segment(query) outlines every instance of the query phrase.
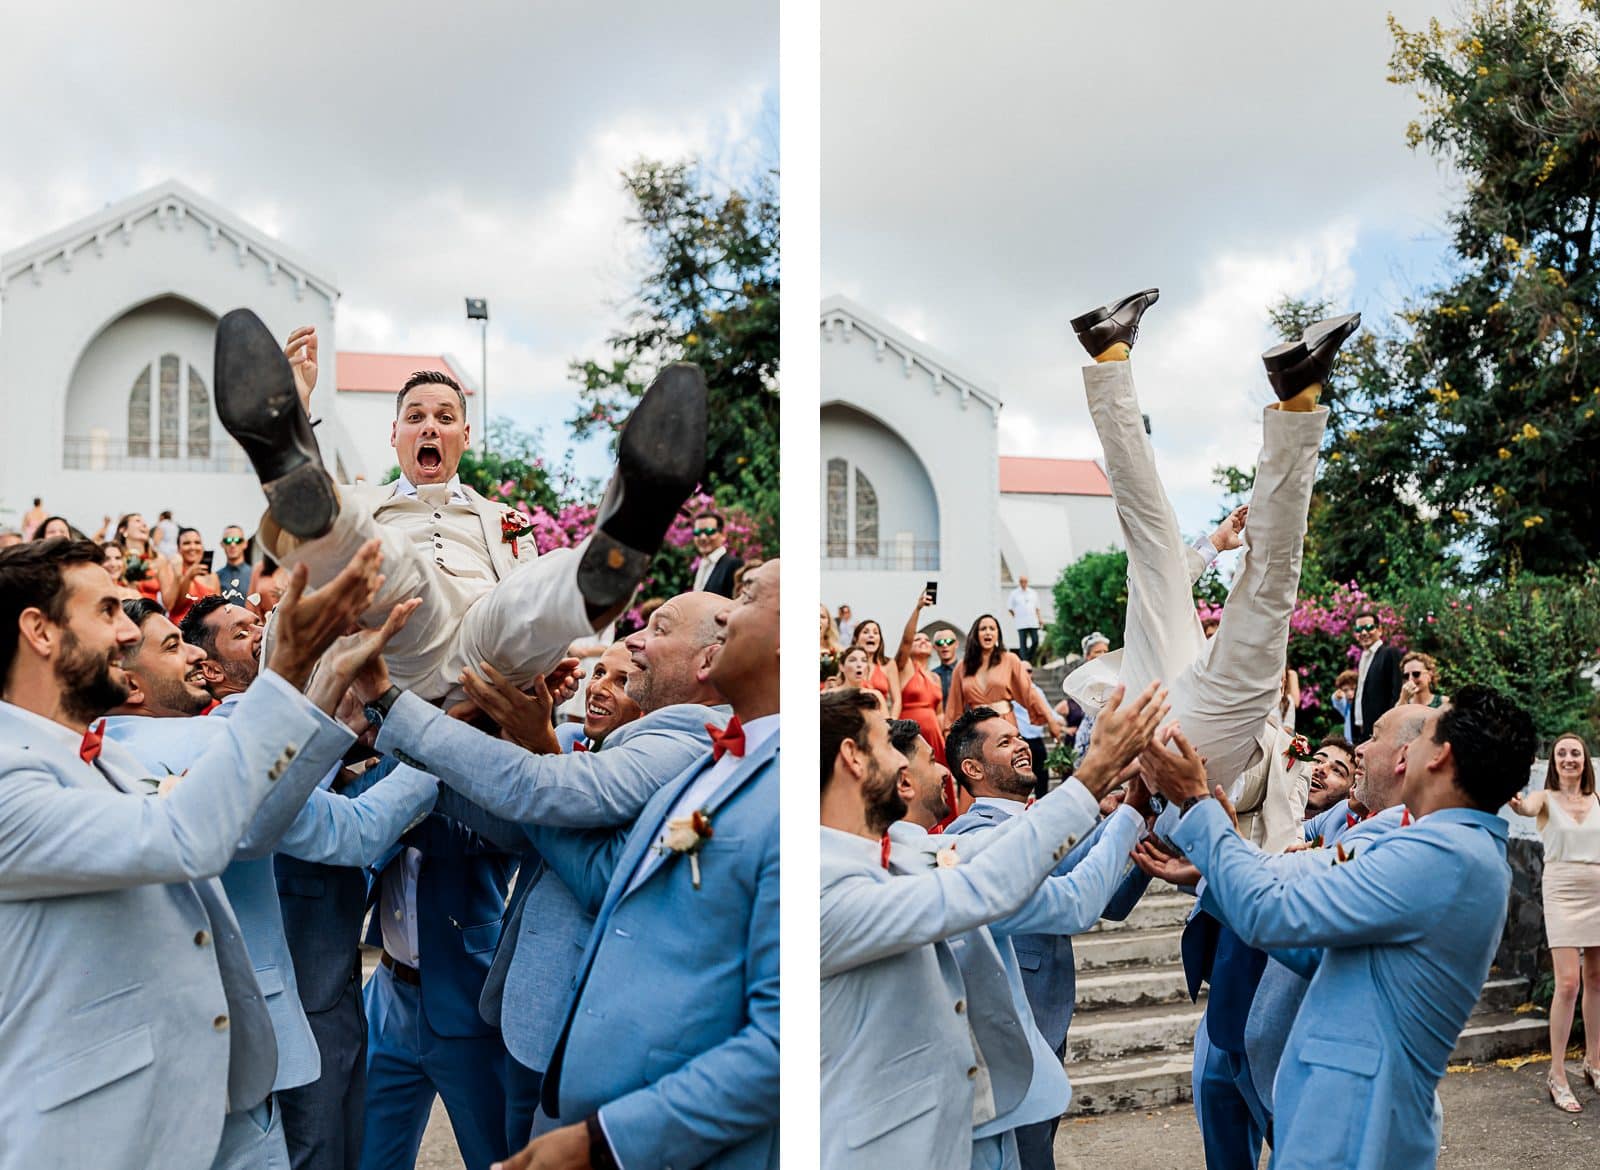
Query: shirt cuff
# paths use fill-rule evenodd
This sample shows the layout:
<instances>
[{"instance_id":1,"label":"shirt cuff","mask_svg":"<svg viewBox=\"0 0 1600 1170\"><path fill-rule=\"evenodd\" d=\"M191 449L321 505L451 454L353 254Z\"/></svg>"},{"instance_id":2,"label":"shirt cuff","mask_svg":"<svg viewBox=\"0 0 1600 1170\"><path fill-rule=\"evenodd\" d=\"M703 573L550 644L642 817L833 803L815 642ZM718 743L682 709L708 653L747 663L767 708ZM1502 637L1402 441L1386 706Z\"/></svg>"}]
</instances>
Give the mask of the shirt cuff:
<instances>
[{"instance_id":1,"label":"shirt cuff","mask_svg":"<svg viewBox=\"0 0 1600 1170\"><path fill-rule=\"evenodd\" d=\"M1214 562L1219 553L1208 535L1203 535L1192 542L1191 547L1201 554L1207 566Z\"/></svg>"},{"instance_id":2,"label":"shirt cuff","mask_svg":"<svg viewBox=\"0 0 1600 1170\"><path fill-rule=\"evenodd\" d=\"M616 1146L610 1136L606 1123L603 1109L596 1113L596 1120L609 1152L609 1164L620 1170L625 1170L616 1152ZM591 1165L595 1164L591 1153Z\"/></svg>"}]
</instances>

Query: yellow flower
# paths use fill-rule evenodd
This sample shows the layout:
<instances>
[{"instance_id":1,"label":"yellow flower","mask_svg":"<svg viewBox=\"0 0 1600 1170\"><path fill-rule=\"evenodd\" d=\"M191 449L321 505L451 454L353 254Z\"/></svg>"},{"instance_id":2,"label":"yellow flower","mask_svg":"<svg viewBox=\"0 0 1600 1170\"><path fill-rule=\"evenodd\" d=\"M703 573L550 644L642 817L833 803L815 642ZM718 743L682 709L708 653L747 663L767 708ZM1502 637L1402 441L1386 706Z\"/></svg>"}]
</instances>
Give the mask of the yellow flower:
<instances>
[{"instance_id":1,"label":"yellow flower","mask_svg":"<svg viewBox=\"0 0 1600 1170\"><path fill-rule=\"evenodd\" d=\"M1494 485L1492 489L1492 493L1496 499L1503 498L1507 495L1507 491L1502 485Z\"/></svg>"},{"instance_id":2,"label":"yellow flower","mask_svg":"<svg viewBox=\"0 0 1600 1170\"><path fill-rule=\"evenodd\" d=\"M1535 527L1543 523L1543 516L1535 516L1524 518L1523 523L1525 529Z\"/></svg>"},{"instance_id":3,"label":"yellow flower","mask_svg":"<svg viewBox=\"0 0 1600 1170\"><path fill-rule=\"evenodd\" d=\"M1337 452L1332 452L1329 457L1330 462L1337 462L1341 461L1342 457L1341 453Z\"/></svg>"},{"instance_id":4,"label":"yellow flower","mask_svg":"<svg viewBox=\"0 0 1600 1170\"><path fill-rule=\"evenodd\" d=\"M1585 419L1592 419L1596 412L1592 409L1587 409L1584 413Z\"/></svg>"},{"instance_id":5,"label":"yellow flower","mask_svg":"<svg viewBox=\"0 0 1600 1170\"><path fill-rule=\"evenodd\" d=\"M685 345L692 346L698 344L699 341L698 334L692 332L685 337Z\"/></svg>"},{"instance_id":6,"label":"yellow flower","mask_svg":"<svg viewBox=\"0 0 1600 1170\"><path fill-rule=\"evenodd\" d=\"M1484 77L1488 76L1489 72L1488 68L1480 65L1476 70L1476 75L1480 77Z\"/></svg>"},{"instance_id":7,"label":"yellow flower","mask_svg":"<svg viewBox=\"0 0 1600 1170\"><path fill-rule=\"evenodd\" d=\"M1536 439L1540 437L1541 432L1534 426L1530 423L1525 423L1520 433L1520 438L1525 439Z\"/></svg>"},{"instance_id":8,"label":"yellow flower","mask_svg":"<svg viewBox=\"0 0 1600 1170\"><path fill-rule=\"evenodd\" d=\"M1459 523L1465 523L1469 518L1468 514L1464 511L1459 509L1453 509L1451 512L1452 517Z\"/></svg>"},{"instance_id":9,"label":"yellow flower","mask_svg":"<svg viewBox=\"0 0 1600 1170\"><path fill-rule=\"evenodd\" d=\"M1498 449L1498 457L1503 460L1511 459L1511 453L1507 448L1502 447Z\"/></svg>"}]
</instances>

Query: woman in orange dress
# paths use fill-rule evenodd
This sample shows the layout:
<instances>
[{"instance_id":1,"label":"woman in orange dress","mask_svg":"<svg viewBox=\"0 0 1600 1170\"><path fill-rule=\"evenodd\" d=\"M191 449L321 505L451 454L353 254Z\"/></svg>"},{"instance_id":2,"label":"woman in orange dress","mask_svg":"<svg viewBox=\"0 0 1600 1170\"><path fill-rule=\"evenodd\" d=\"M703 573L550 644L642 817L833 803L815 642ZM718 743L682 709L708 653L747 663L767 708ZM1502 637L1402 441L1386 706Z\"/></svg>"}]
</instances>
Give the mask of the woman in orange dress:
<instances>
[{"instance_id":1,"label":"woman in orange dress","mask_svg":"<svg viewBox=\"0 0 1600 1170\"><path fill-rule=\"evenodd\" d=\"M204 548L202 537L197 529L184 527L179 530L178 537L180 568L174 592L175 596L168 608L168 618L179 624L193 604L204 597L221 594L220 580L203 562Z\"/></svg>"},{"instance_id":2,"label":"woman in orange dress","mask_svg":"<svg viewBox=\"0 0 1600 1170\"><path fill-rule=\"evenodd\" d=\"M166 606L174 599L168 596L176 588L176 577L170 564L151 541L149 527L141 514L131 512L121 518L115 529L115 540L123 550L125 561L125 579L142 596Z\"/></svg>"},{"instance_id":3,"label":"woman in orange dress","mask_svg":"<svg viewBox=\"0 0 1600 1170\"><path fill-rule=\"evenodd\" d=\"M889 719L901 717L902 702L899 672L893 668L892 661L886 655L881 627L876 621L868 619L858 623L852 637L852 646L859 646L866 650L872 663L872 670L866 686L879 692L885 697Z\"/></svg>"},{"instance_id":4,"label":"woman in orange dress","mask_svg":"<svg viewBox=\"0 0 1600 1170\"><path fill-rule=\"evenodd\" d=\"M1053 727L1058 721L1041 700L1018 656L1005 649L998 620L992 615L981 615L970 629L963 659L955 666L945 706L943 727L946 731L966 710L979 706L992 706L999 715L1016 724L1016 718L1011 706L1012 701L1020 702L1038 727Z\"/></svg>"},{"instance_id":5,"label":"woman in orange dress","mask_svg":"<svg viewBox=\"0 0 1600 1170\"><path fill-rule=\"evenodd\" d=\"M935 760L942 765L946 764L944 737L940 724L941 686L928 670L926 665L933 651L930 637L917 629L921 611L932 604L931 596L922 592L904 628L894 660L901 690L901 718L916 721L922 736L930 745Z\"/></svg>"}]
</instances>

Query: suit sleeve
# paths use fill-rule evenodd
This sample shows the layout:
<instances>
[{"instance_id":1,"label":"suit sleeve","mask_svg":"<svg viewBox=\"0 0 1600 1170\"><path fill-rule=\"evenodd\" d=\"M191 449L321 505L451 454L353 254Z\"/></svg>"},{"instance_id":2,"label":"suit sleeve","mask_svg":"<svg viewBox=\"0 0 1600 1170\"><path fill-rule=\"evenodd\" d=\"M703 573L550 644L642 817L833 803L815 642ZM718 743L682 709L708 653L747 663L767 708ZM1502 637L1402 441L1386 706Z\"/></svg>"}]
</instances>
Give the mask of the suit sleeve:
<instances>
[{"instance_id":1,"label":"suit sleeve","mask_svg":"<svg viewBox=\"0 0 1600 1170\"><path fill-rule=\"evenodd\" d=\"M402 694L384 722L377 745L380 751L395 753L436 776L478 806L506 821L577 828L613 827L631 823L663 781L681 772L709 745L708 737L665 727L644 731L605 751L536 756L517 745L487 735L410 694Z\"/></svg>"},{"instance_id":2,"label":"suit sleeve","mask_svg":"<svg viewBox=\"0 0 1600 1170\"><path fill-rule=\"evenodd\" d=\"M1181 818L1173 838L1205 876L1207 905L1249 945L1261 949L1343 946L1410 942L1422 937L1425 925L1457 898L1461 871L1443 844L1426 833L1391 833L1344 864L1318 867L1314 858L1281 867L1263 864L1263 856L1238 837L1220 805L1207 799ZM1280 871L1282 867L1296 870L1294 877Z\"/></svg>"},{"instance_id":3,"label":"suit sleeve","mask_svg":"<svg viewBox=\"0 0 1600 1170\"><path fill-rule=\"evenodd\" d=\"M1133 809L1120 808L1106 820L1088 854L1067 873L1052 873L1018 912L991 925L994 932L1008 934L1044 933L1058 935L1079 934L1094 926L1134 865L1129 855L1138 838L1143 821Z\"/></svg>"},{"instance_id":4,"label":"suit sleeve","mask_svg":"<svg viewBox=\"0 0 1600 1170\"><path fill-rule=\"evenodd\" d=\"M599 1115L620 1165L630 1170L653 1166L696 1166L708 1162L719 1152L779 1123L779 967L780 963L779 842L775 820L763 850L747 937L745 980L748 1023L726 1041L700 1054L662 1079L602 1107Z\"/></svg>"},{"instance_id":5,"label":"suit sleeve","mask_svg":"<svg viewBox=\"0 0 1600 1170\"><path fill-rule=\"evenodd\" d=\"M628 836L628 830L565 830L532 825L525 827L526 835L545 862L566 886L585 913L595 916L602 907Z\"/></svg>"},{"instance_id":6,"label":"suit sleeve","mask_svg":"<svg viewBox=\"0 0 1600 1170\"><path fill-rule=\"evenodd\" d=\"M184 780L165 798L141 797L112 789L69 786L18 750L6 749L0 761L0 901L16 901L76 895L141 885L191 881L218 875L233 861L238 838L268 792L288 778L269 778L291 752L305 760L323 725L320 712L278 677L264 670L241 702L239 714L190 767ZM309 761L315 780L343 747L324 744L327 754Z\"/></svg>"},{"instance_id":7,"label":"suit sleeve","mask_svg":"<svg viewBox=\"0 0 1600 1170\"><path fill-rule=\"evenodd\" d=\"M918 875L881 881L868 872L851 871L825 884L822 895L820 934L823 978L966 931L1017 912L1072 845L1093 826L1098 811L1095 800L1079 782L1070 779L1039 802L1024 816L1014 817L985 837L984 848L968 861Z\"/></svg>"},{"instance_id":8,"label":"suit sleeve","mask_svg":"<svg viewBox=\"0 0 1600 1170\"><path fill-rule=\"evenodd\" d=\"M303 860L343 866L364 866L372 864L413 823L432 809L439 786L433 776L402 764L360 795L351 799L316 789L279 843L277 850Z\"/></svg>"}]
</instances>

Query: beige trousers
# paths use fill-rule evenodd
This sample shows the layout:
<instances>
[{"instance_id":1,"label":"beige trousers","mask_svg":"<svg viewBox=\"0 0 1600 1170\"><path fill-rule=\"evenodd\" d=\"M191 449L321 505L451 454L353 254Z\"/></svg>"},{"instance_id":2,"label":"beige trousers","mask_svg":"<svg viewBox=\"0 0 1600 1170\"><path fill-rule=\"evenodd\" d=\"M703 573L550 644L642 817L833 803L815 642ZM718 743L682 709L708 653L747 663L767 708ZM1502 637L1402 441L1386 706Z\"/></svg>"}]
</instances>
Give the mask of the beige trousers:
<instances>
[{"instance_id":1,"label":"beige trousers","mask_svg":"<svg viewBox=\"0 0 1600 1170\"><path fill-rule=\"evenodd\" d=\"M1189 561L1176 517L1156 471L1153 449L1144 428L1129 361L1093 364L1083 370L1091 416L1102 443L1107 472L1129 560L1129 594L1121 679L1131 695L1159 677L1169 687L1173 718L1180 720L1187 737L1207 760L1211 779L1226 786L1260 758L1267 717L1280 693L1290 618L1299 584L1307 517L1327 408L1301 413L1266 409L1263 413L1263 444L1250 505L1246 551L1214 638L1206 642L1195 611Z\"/></svg>"}]
</instances>

